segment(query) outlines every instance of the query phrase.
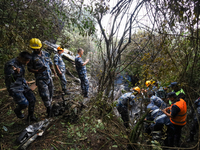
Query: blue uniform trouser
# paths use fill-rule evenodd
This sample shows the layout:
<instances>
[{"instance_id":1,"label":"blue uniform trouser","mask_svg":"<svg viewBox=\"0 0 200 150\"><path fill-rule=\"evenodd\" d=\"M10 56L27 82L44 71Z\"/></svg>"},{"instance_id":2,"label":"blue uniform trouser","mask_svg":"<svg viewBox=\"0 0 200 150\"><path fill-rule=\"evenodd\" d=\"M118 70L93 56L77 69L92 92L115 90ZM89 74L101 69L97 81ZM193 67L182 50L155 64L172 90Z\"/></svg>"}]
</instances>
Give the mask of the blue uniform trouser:
<instances>
[{"instance_id":1,"label":"blue uniform trouser","mask_svg":"<svg viewBox=\"0 0 200 150\"><path fill-rule=\"evenodd\" d=\"M167 138L165 142L165 145L172 147L175 145L177 147L179 147L181 135L181 130L183 126L176 125L171 123L168 127L167 132Z\"/></svg>"},{"instance_id":2,"label":"blue uniform trouser","mask_svg":"<svg viewBox=\"0 0 200 150\"><path fill-rule=\"evenodd\" d=\"M128 108L124 106L118 106L117 109L118 111L121 115L121 117L124 122L124 125L127 129L129 126L129 115Z\"/></svg>"},{"instance_id":3,"label":"blue uniform trouser","mask_svg":"<svg viewBox=\"0 0 200 150\"><path fill-rule=\"evenodd\" d=\"M82 92L85 96L86 95L88 94L89 86L89 82L87 78L86 74L79 74L79 77L81 81L81 86Z\"/></svg>"},{"instance_id":4,"label":"blue uniform trouser","mask_svg":"<svg viewBox=\"0 0 200 150\"><path fill-rule=\"evenodd\" d=\"M32 90L30 89L26 89L28 90L24 90L23 92L10 92L16 104L18 104L19 111L20 110L25 109L28 105L29 107L29 112L32 111L30 112L34 112L34 110L36 99L34 94Z\"/></svg>"},{"instance_id":5,"label":"blue uniform trouser","mask_svg":"<svg viewBox=\"0 0 200 150\"><path fill-rule=\"evenodd\" d=\"M58 76L60 79L62 90L64 91L68 88L66 87L67 81L65 76L65 72L60 75L59 73Z\"/></svg>"},{"instance_id":6,"label":"blue uniform trouser","mask_svg":"<svg viewBox=\"0 0 200 150\"><path fill-rule=\"evenodd\" d=\"M43 80L37 80L36 83L37 87L38 85L38 90L41 97L44 103L45 107L50 107L51 105L53 93L53 84L52 77L51 79Z\"/></svg>"}]
</instances>

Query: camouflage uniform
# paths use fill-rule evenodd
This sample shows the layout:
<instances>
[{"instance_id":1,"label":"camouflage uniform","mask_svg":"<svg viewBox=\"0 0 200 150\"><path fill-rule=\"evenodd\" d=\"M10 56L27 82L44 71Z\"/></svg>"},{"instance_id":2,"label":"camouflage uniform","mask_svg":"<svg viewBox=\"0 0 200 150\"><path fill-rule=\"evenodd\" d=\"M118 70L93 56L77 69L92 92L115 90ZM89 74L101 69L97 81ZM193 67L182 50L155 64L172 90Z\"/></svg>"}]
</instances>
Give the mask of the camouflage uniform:
<instances>
[{"instance_id":1,"label":"camouflage uniform","mask_svg":"<svg viewBox=\"0 0 200 150\"><path fill-rule=\"evenodd\" d=\"M167 106L167 105L162 99L158 97L153 95L153 97L152 95L150 99L151 103L152 103L158 107L162 109L166 108Z\"/></svg>"},{"instance_id":2,"label":"camouflage uniform","mask_svg":"<svg viewBox=\"0 0 200 150\"><path fill-rule=\"evenodd\" d=\"M152 102L147 105L147 108L151 109L150 113L147 115L146 119L152 121L154 121L154 123L149 124L145 126L145 132L149 134L152 132L150 131L161 131L163 127L163 125L169 125L170 123L170 121L169 117L166 116L159 107L160 106L158 106L151 101Z\"/></svg>"},{"instance_id":3,"label":"camouflage uniform","mask_svg":"<svg viewBox=\"0 0 200 150\"><path fill-rule=\"evenodd\" d=\"M135 98L135 96L131 93L133 92L129 92L124 94L118 99L118 101L117 108L119 113L121 114L122 120L124 121L124 125L127 129L129 126L129 120L130 120L129 116L128 105L133 106L135 106L136 105L134 100Z\"/></svg>"},{"instance_id":4,"label":"camouflage uniform","mask_svg":"<svg viewBox=\"0 0 200 150\"><path fill-rule=\"evenodd\" d=\"M29 112L34 112L35 103L36 99L32 91L27 84L25 79L24 76L25 72L24 65L19 62L18 62L16 58L14 58L6 63L4 67L5 79L5 83L10 96L12 96L16 104L18 104L18 106L15 110L19 112L23 109L25 109L29 104ZM20 68L20 73L18 73L12 69L14 68L12 67L19 68Z\"/></svg>"},{"instance_id":5,"label":"camouflage uniform","mask_svg":"<svg viewBox=\"0 0 200 150\"><path fill-rule=\"evenodd\" d=\"M63 91L67 90L66 83L67 85L67 81L65 76L66 70L64 61L62 60L62 56L58 54L55 54L54 59L54 63L56 66L57 64L59 68L62 73L63 74L59 74L57 71L57 73L60 79L62 88Z\"/></svg>"},{"instance_id":6,"label":"camouflage uniform","mask_svg":"<svg viewBox=\"0 0 200 150\"><path fill-rule=\"evenodd\" d=\"M89 82L87 78L87 75L86 66L83 66L83 62L84 63L82 59L79 55L76 55L75 61L76 69L78 73L78 75L81 81L81 88L84 95L87 96L88 94L89 86Z\"/></svg>"},{"instance_id":7,"label":"camouflage uniform","mask_svg":"<svg viewBox=\"0 0 200 150\"><path fill-rule=\"evenodd\" d=\"M41 97L44 103L45 107L50 107L51 105L53 93L53 83L51 75L51 71L50 66L53 65L53 64L50 57L48 53L44 51L43 50L41 56L33 52L32 54L32 58L30 62L28 64L28 69L33 69L37 70L41 68L46 67L46 68L47 69L42 72L35 73L36 83L37 87L38 85L38 90Z\"/></svg>"}]
</instances>

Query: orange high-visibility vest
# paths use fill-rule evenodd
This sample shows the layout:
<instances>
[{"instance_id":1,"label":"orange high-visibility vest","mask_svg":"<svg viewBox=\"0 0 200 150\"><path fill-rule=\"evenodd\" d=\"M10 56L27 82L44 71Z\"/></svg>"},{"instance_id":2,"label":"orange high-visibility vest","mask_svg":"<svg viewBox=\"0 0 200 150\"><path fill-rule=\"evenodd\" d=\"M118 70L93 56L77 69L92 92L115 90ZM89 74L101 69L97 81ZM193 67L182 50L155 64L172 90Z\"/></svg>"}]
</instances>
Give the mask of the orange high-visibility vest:
<instances>
[{"instance_id":1,"label":"orange high-visibility vest","mask_svg":"<svg viewBox=\"0 0 200 150\"><path fill-rule=\"evenodd\" d=\"M180 108L180 112L174 117L170 117L170 120L173 124L182 126L186 124L187 110L187 106L186 102L182 99L180 97L180 101L177 102L171 105L170 110L174 104L175 105L179 107ZM171 112L170 113L171 115Z\"/></svg>"}]
</instances>

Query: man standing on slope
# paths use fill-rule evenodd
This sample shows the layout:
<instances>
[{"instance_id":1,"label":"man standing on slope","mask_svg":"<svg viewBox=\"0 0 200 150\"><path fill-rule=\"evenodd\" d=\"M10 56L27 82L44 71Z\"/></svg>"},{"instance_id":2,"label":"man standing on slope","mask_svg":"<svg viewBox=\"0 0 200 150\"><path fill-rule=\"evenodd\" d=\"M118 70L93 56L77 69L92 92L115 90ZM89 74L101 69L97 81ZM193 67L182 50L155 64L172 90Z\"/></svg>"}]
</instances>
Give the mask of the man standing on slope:
<instances>
[{"instance_id":1,"label":"man standing on slope","mask_svg":"<svg viewBox=\"0 0 200 150\"><path fill-rule=\"evenodd\" d=\"M32 58L30 53L25 51L23 52L21 52L18 57L11 60L6 63L4 68L5 78L5 83L10 96L12 96L15 102L18 106L14 109L14 111L18 118L24 118L24 115L21 111L27 107L28 106L29 106L28 111L28 115L27 120L30 121L37 121L33 114L34 114L34 110L35 104L36 99L32 91L27 84L27 82L24 77L25 73L25 69L24 67L30 60Z\"/></svg>"},{"instance_id":2,"label":"man standing on slope","mask_svg":"<svg viewBox=\"0 0 200 150\"><path fill-rule=\"evenodd\" d=\"M62 90L65 94L70 95L70 94L67 89L67 85L66 87L67 81L65 75L66 70L64 61L62 59L62 53L65 51L60 47L57 48L58 53L54 55L54 63L56 70L57 73L59 78L60 78L61 86L62 86Z\"/></svg>"},{"instance_id":3,"label":"man standing on slope","mask_svg":"<svg viewBox=\"0 0 200 150\"><path fill-rule=\"evenodd\" d=\"M84 63L82 59L83 58L81 58L84 52L85 51L81 48L79 48L77 52L79 53L76 56L75 61L76 69L78 73L78 75L81 81L81 84L82 94L85 95L83 96L87 98L88 97L89 83L88 79L87 78L87 74L86 65L89 61L89 59L87 59Z\"/></svg>"},{"instance_id":4,"label":"man standing on slope","mask_svg":"<svg viewBox=\"0 0 200 150\"><path fill-rule=\"evenodd\" d=\"M31 72L35 73L36 83L37 87L38 85L38 90L41 97L47 110L47 116L50 117L51 117L51 105L53 93L53 81L51 75L51 69L53 72L55 77L57 77L57 75L54 69L53 64L49 55L46 51L42 51L41 48L42 48L42 44L40 40L36 38L32 38L30 41L30 46L33 51L32 56L32 58L28 64L28 70Z\"/></svg>"},{"instance_id":5,"label":"man standing on slope","mask_svg":"<svg viewBox=\"0 0 200 150\"><path fill-rule=\"evenodd\" d=\"M187 110L187 105L185 101L177 96L175 92L171 92L169 93L168 94L168 98L172 101L172 105L171 106L164 109L163 112L165 114L170 118L170 122L171 122L168 128L167 134L166 145L169 146L173 147L175 143L175 146L179 147L179 144L181 136L181 131L182 127L186 124ZM170 113L166 112L169 110L170 110Z\"/></svg>"}]
</instances>

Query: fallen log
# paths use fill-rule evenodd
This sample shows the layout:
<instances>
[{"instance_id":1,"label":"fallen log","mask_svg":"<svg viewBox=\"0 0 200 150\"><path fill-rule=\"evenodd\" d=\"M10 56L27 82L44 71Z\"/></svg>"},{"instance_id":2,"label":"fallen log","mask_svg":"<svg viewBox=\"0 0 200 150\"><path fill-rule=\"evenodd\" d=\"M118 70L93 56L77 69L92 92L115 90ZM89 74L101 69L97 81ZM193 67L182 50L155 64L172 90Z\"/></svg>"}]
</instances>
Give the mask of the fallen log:
<instances>
[{"instance_id":1,"label":"fallen log","mask_svg":"<svg viewBox=\"0 0 200 150\"><path fill-rule=\"evenodd\" d=\"M31 81L29 81L28 84L29 84L34 83L34 84L31 85L30 88L31 90L35 90L37 88L36 84L35 84L35 80ZM6 88L2 88L1 90L0 88L0 92L8 89Z\"/></svg>"}]
</instances>

